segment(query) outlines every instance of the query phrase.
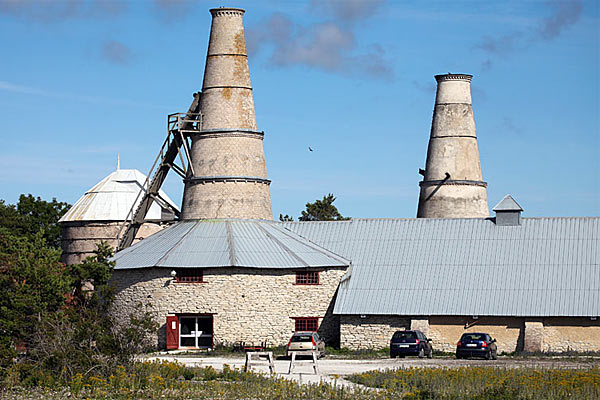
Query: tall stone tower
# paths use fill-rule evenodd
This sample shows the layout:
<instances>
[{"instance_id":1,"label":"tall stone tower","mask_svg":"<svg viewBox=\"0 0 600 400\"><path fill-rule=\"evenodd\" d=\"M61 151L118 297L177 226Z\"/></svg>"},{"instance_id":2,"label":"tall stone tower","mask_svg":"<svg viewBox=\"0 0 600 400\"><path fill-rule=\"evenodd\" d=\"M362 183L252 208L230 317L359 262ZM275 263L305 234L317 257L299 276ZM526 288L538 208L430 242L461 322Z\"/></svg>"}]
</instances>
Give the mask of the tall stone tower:
<instances>
[{"instance_id":1,"label":"tall stone tower","mask_svg":"<svg viewBox=\"0 0 600 400\"><path fill-rule=\"evenodd\" d=\"M182 208L182 219L240 218L272 220L272 212L263 145L264 132L257 131L255 112L247 57L243 24L244 10L235 8L211 8L212 22L200 107L202 118L202 130L192 135L191 160L195 176L186 178Z\"/></svg>"},{"instance_id":2,"label":"tall stone tower","mask_svg":"<svg viewBox=\"0 0 600 400\"><path fill-rule=\"evenodd\" d=\"M487 184L482 178L470 89L471 75L460 74L435 75L438 84L425 170L422 174L424 178L420 183L420 194L417 214L417 218L469 218L489 216L486 188Z\"/></svg>"}]
</instances>

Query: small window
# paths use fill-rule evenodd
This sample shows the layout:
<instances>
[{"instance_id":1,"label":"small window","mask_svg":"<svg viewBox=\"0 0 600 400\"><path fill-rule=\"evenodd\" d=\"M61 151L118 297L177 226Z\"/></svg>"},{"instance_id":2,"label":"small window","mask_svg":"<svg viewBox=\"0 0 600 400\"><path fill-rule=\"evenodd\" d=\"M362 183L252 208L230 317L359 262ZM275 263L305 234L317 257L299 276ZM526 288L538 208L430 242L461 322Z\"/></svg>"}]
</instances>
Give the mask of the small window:
<instances>
[{"instance_id":1,"label":"small window","mask_svg":"<svg viewBox=\"0 0 600 400\"><path fill-rule=\"evenodd\" d=\"M310 331L317 331L318 325L318 318L296 318L295 321L295 332Z\"/></svg>"},{"instance_id":2,"label":"small window","mask_svg":"<svg viewBox=\"0 0 600 400\"><path fill-rule=\"evenodd\" d=\"M181 283L200 283L204 282L203 279L203 270L195 268L186 268L184 269L177 269L175 277L176 278L176 282Z\"/></svg>"},{"instance_id":3,"label":"small window","mask_svg":"<svg viewBox=\"0 0 600 400\"><path fill-rule=\"evenodd\" d=\"M296 284L299 285L318 285L319 283L319 272L317 271L300 271L296 272Z\"/></svg>"}]
</instances>

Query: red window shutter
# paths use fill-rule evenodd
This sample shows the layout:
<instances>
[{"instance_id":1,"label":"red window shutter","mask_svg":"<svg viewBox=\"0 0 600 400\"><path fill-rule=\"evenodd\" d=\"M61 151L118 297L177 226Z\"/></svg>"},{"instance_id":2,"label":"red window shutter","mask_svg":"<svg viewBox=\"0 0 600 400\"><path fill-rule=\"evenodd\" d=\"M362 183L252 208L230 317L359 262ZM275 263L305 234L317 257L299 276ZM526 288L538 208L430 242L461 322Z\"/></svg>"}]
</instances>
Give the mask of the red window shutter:
<instances>
[{"instance_id":1,"label":"red window shutter","mask_svg":"<svg viewBox=\"0 0 600 400\"><path fill-rule=\"evenodd\" d=\"M178 349L179 345L179 322L177 316L167 316L166 329L166 346L167 350Z\"/></svg>"}]
</instances>

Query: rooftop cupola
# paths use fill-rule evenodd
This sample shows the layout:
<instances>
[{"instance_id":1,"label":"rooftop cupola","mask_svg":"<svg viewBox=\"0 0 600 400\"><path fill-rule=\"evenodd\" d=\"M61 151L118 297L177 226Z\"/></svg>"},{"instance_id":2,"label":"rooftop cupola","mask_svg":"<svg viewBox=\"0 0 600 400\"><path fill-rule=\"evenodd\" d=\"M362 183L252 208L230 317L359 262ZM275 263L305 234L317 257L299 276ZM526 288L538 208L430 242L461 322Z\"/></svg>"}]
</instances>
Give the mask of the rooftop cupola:
<instances>
[{"instance_id":1,"label":"rooftop cupola","mask_svg":"<svg viewBox=\"0 0 600 400\"><path fill-rule=\"evenodd\" d=\"M272 220L271 201L263 145L263 132L257 130L252 88L247 57L243 23L244 9L222 7L210 10L212 21L200 106L202 121L201 129L191 135L191 159L194 175L186 177L182 208L182 219L215 219L224 218Z\"/></svg>"},{"instance_id":2,"label":"rooftop cupola","mask_svg":"<svg viewBox=\"0 0 600 400\"><path fill-rule=\"evenodd\" d=\"M517 226L521 225L520 215L523 210L519 204L508 194L492 209L496 214L495 223L499 226Z\"/></svg>"},{"instance_id":3,"label":"rooftop cupola","mask_svg":"<svg viewBox=\"0 0 600 400\"><path fill-rule=\"evenodd\" d=\"M420 184L420 194L417 214L417 218L473 218L489 216L486 189L487 183L483 181L482 177L470 88L471 74L450 74L436 75L437 89L425 169L418 171L424 176Z\"/></svg>"}]
</instances>

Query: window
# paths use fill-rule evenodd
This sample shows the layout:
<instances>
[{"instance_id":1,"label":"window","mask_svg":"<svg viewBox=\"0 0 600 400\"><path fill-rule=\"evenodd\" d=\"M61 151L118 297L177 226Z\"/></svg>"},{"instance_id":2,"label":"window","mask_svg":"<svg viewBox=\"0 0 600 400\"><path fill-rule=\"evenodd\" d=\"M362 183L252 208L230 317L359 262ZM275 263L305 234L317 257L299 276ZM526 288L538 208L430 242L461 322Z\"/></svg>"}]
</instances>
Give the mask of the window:
<instances>
[{"instance_id":1,"label":"window","mask_svg":"<svg viewBox=\"0 0 600 400\"><path fill-rule=\"evenodd\" d=\"M296 318L295 321L295 330L296 332L303 331L317 331L318 325L318 318Z\"/></svg>"},{"instance_id":2,"label":"window","mask_svg":"<svg viewBox=\"0 0 600 400\"><path fill-rule=\"evenodd\" d=\"M296 272L296 284L299 285L318 285L319 283L319 272L317 271L298 271L300 272Z\"/></svg>"},{"instance_id":3,"label":"window","mask_svg":"<svg viewBox=\"0 0 600 400\"><path fill-rule=\"evenodd\" d=\"M203 279L203 270L195 268L187 268L183 269L177 269L175 277L177 283L200 283L204 282Z\"/></svg>"}]
</instances>

